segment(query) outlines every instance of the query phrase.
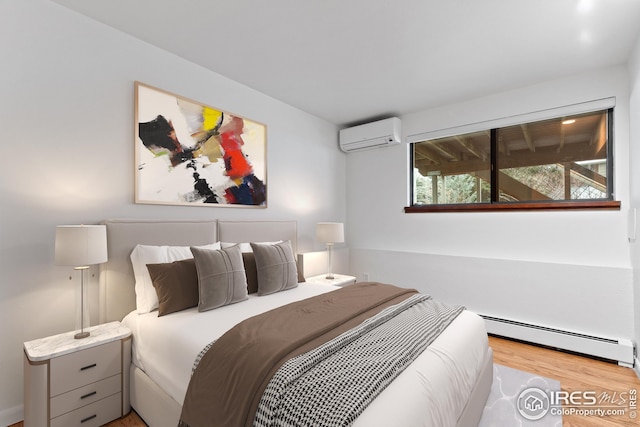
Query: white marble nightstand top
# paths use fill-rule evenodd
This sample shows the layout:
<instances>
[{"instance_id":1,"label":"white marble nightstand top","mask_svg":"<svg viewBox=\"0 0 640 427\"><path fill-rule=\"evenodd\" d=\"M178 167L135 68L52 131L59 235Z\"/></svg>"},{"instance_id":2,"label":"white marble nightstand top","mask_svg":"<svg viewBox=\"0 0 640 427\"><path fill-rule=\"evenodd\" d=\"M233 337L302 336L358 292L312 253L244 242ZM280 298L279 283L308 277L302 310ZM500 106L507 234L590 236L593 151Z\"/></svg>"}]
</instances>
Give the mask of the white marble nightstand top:
<instances>
[{"instance_id":1,"label":"white marble nightstand top","mask_svg":"<svg viewBox=\"0 0 640 427\"><path fill-rule=\"evenodd\" d=\"M326 273L324 274L307 278L305 280L310 282L336 286L344 286L350 284L356 283L356 277L352 276L337 274L333 274L334 278L332 279L326 279Z\"/></svg>"},{"instance_id":2,"label":"white marble nightstand top","mask_svg":"<svg viewBox=\"0 0 640 427\"><path fill-rule=\"evenodd\" d=\"M29 360L33 362L45 360L88 348L129 337L131 330L119 322L115 321L83 329L90 332L90 336L82 339L75 339L74 336L78 331L68 332L40 339L33 340L24 343L24 349Z\"/></svg>"}]
</instances>

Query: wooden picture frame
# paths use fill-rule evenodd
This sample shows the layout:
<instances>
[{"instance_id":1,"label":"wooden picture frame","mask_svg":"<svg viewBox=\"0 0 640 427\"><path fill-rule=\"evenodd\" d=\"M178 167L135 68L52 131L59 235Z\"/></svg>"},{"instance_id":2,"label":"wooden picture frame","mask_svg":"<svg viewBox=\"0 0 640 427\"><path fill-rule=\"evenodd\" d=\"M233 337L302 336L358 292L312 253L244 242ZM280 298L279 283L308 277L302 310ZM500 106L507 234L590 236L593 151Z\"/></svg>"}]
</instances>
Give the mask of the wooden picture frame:
<instances>
[{"instance_id":1,"label":"wooden picture frame","mask_svg":"<svg viewBox=\"0 0 640 427\"><path fill-rule=\"evenodd\" d=\"M266 150L267 130L265 125L139 82L135 82L135 202L139 203L196 206L267 207L266 163Z\"/></svg>"}]
</instances>

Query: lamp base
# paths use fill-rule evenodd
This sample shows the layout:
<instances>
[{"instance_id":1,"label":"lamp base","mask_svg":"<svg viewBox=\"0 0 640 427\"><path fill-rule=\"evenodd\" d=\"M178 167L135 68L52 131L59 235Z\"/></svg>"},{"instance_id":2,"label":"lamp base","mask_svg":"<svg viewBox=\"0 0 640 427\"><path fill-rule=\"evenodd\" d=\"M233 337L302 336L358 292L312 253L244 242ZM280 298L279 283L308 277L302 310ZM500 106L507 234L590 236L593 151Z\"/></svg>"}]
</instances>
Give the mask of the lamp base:
<instances>
[{"instance_id":1,"label":"lamp base","mask_svg":"<svg viewBox=\"0 0 640 427\"><path fill-rule=\"evenodd\" d=\"M76 339L81 339L86 338L90 336L90 332L86 331L82 332L80 332L75 334L74 337Z\"/></svg>"},{"instance_id":2,"label":"lamp base","mask_svg":"<svg viewBox=\"0 0 640 427\"><path fill-rule=\"evenodd\" d=\"M335 279L335 275L334 277L332 274L328 274L324 277L326 278L324 279L331 280Z\"/></svg>"}]
</instances>

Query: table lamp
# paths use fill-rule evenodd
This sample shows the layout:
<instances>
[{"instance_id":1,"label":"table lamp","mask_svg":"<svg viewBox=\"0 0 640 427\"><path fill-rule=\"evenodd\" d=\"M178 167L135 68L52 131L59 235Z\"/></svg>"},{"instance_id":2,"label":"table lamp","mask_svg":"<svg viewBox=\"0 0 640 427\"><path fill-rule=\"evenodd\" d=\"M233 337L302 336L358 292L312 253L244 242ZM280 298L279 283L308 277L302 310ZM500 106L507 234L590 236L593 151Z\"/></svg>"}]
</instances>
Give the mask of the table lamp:
<instances>
[{"instance_id":1,"label":"table lamp","mask_svg":"<svg viewBox=\"0 0 640 427\"><path fill-rule=\"evenodd\" d=\"M322 222L317 224L316 233L317 240L326 244L328 255L328 271L325 279L334 279L332 272L332 248L334 243L339 243L344 242L344 228L343 223L329 222Z\"/></svg>"},{"instance_id":2,"label":"table lamp","mask_svg":"<svg viewBox=\"0 0 640 427\"><path fill-rule=\"evenodd\" d=\"M85 270L89 269L91 265L99 264L107 261L107 249L106 226L102 225L65 225L56 227L55 250L55 264L65 266L73 266L75 270L79 270L81 275L81 329L79 333L75 334L74 338L79 339L86 338L91 334L87 331L84 331L84 280Z\"/></svg>"}]
</instances>

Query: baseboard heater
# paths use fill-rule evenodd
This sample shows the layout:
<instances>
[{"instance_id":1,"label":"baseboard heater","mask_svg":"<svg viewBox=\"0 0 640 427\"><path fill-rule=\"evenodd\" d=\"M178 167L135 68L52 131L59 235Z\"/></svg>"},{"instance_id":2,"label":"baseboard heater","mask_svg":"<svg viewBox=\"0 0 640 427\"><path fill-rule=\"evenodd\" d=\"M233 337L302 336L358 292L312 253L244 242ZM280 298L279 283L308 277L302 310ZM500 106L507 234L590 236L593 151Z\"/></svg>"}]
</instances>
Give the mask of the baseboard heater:
<instances>
[{"instance_id":1,"label":"baseboard heater","mask_svg":"<svg viewBox=\"0 0 640 427\"><path fill-rule=\"evenodd\" d=\"M485 320L488 333L525 341L583 354L616 361L621 365L629 367L634 367L635 349L631 340L623 339L614 339L589 335L510 320L483 315L481 315Z\"/></svg>"}]
</instances>

